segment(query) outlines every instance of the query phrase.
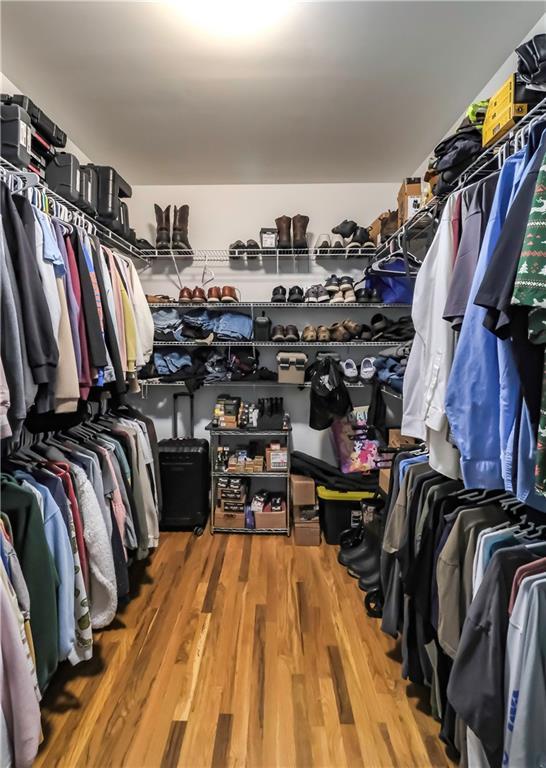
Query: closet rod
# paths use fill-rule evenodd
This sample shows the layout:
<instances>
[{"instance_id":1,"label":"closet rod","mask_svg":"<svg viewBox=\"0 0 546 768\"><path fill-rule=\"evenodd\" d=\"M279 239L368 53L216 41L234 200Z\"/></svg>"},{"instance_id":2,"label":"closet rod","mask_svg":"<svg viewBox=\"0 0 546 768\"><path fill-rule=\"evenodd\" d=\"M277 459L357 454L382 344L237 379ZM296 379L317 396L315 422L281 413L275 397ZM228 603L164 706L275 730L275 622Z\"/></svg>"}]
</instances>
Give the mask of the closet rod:
<instances>
[{"instance_id":1,"label":"closet rod","mask_svg":"<svg viewBox=\"0 0 546 768\"><path fill-rule=\"evenodd\" d=\"M145 257L141 255L140 251L108 228L86 214L79 208L51 190L44 182L40 181L32 186L43 193L48 198L65 207L75 220L82 220L92 227L103 244L115 248L120 251L125 255L139 259L148 265L148 261ZM0 168L3 172L19 178L26 178L29 172L18 168L4 158L0 156ZM66 223L75 223L71 221Z\"/></svg>"}]
</instances>

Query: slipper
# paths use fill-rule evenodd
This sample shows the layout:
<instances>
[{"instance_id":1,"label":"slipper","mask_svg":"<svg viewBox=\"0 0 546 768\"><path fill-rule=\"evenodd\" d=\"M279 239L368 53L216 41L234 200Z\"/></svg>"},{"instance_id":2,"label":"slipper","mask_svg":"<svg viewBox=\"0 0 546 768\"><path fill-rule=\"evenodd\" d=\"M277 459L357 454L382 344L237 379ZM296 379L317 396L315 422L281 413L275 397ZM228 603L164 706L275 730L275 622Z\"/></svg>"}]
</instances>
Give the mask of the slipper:
<instances>
[{"instance_id":1,"label":"slipper","mask_svg":"<svg viewBox=\"0 0 546 768\"><path fill-rule=\"evenodd\" d=\"M330 342L330 333L327 327L322 325L317 328L317 340L320 342Z\"/></svg>"},{"instance_id":2,"label":"slipper","mask_svg":"<svg viewBox=\"0 0 546 768\"><path fill-rule=\"evenodd\" d=\"M354 360L350 359L346 359L345 361L341 361L340 365L342 372L344 378L348 381L357 381L359 376L358 370Z\"/></svg>"},{"instance_id":3,"label":"slipper","mask_svg":"<svg viewBox=\"0 0 546 768\"><path fill-rule=\"evenodd\" d=\"M366 357L361 361L360 368L360 378L363 382L370 381L375 376L376 370L374 364L375 357Z\"/></svg>"},{"instance_id":4,"label":"slipper","mask_svg":"<svg viewBox=\"0 0 546 768\"><path fill-rule=\"evenodd\" d=\"M361 340L371 341L373 337L373 334L371 328L367 325L362 325L362 329L360 335Z\"/></svg>"},{"instance_id":5,"label":"slipper","mask_svg":"<svg viewBox=\"0 0 546 768\"><path fill-rule=\"evenodd\" d=\"M370 325L375 334L381 331L385 331L392 323L386 316L380 313L378 313L372 316Z\"/></svg>"}]
</instances>

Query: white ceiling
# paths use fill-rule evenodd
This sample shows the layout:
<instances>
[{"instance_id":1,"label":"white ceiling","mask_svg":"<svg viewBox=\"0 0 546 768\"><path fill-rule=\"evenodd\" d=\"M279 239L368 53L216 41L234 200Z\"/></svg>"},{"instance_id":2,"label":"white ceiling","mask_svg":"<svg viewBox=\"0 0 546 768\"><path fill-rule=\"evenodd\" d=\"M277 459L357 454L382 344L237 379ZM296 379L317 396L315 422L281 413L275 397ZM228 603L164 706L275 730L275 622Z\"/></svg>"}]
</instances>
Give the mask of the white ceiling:
<instances>
[{"instance_id":1,"label":"white ceiling","mask_svg":"<svg viewBox=\"0 0 546 768\"><path fill-rule=\"evenodd\" d=\"M415 169L544 12L544 2L298 2L274 30L224 41L191 28L172 2L17 2L2 0L2 72L65 128L74 142L96 162L115 165L132 184L204 184L397 181Z\"/></svg>"}]
</instances>

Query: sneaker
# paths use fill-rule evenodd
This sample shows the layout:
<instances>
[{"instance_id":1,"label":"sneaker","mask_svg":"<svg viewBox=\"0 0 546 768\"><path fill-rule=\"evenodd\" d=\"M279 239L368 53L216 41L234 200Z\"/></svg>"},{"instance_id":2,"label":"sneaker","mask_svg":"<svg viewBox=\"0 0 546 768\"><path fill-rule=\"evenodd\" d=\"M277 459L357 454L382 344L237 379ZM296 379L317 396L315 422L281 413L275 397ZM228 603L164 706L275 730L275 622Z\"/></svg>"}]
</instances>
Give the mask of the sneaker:
<instances>
[{"instance_id":1,"label":"sneaker","mask_svg":"<svg viewBox=\"0 0 546 768\"><path fill-rule=\"evenodd\" d=\"M339 279L336 275L332 275L325 281L324 286L326 290L331 293L336 293L339 289Z\"/></svg>"},{"instance_id":2,"label":"sneaker","mask_svg":"<svg viewBox=\"0 0 546 768\"><path fill-rule=\"evenodd\" d=\"M332 304L339 304L344 303L344 296L342 291L338 290L332 297L330 300L331 305Z\"/></svg>"},{"instance_id":3,"label":"sneaker","mask_svg":"<svg viewBox=\"0 0 546 768\"><path fill-rule=\"evenodd\" d=\"M352 277L346 275L339 278L339 288L341 291L354 290L354 281Z\"/></svg>"},{"instance_id":4,"label":"sneaker","mask_svg":"<svg viewBox=\"0 0 546 768\"><path fill-rule=\"evenodd\" d=\"M318 299L318 286L312 286L307 289L304 299L305 303L317 303Z\"/></svg>"},{"instance_id":5,"label":"sneaker","mask_svg":"<svg viewBox=\"0 0 546 768\"><path fill-rule=\"evenodd\" d=\"M346 360L341 362L340 365L343 377L348 381L357 381L359 377L359 373L355 361L351 359Z\"/></svg>"},{"instance_id":6,"label":"sneaker","mask_svg":"<svg viewBox=\"0 0 546 768\"><path fill-rule=\"evenodd\" d=\"M316 287L317 295L317 303L328 303L330 300L330 294L324 286L320 285Z\"/></svg>"},{"instance_id":7,"label":"sneaker","mask_svg":"<svg viewBox=\"0 0 546 768\"><path fill-rule=\"evenodd\" d=\"M362 360L360 367L360 379L364 382L370 381L374 378L376 371L374 364L375 357L367 357Z\"/></svg>"},{"instance_id":8,"label":"sneaker","mask_svg":"<svg viewBox=\"0 0 546 768\"><path fill-rule=\"evenodd\" d=\"M304 294L302 288L298 286L294 286L289 289L288 298L288 303L302 303L304 299Z\"/></svg>"},{"instance_id":9,"label":"sneaker","mask_svg":"<svg viewBox=\"0 0 546 768\"><path fill-rule=\"evenodd\" d=\"M331 255L334 257L345 253L345 246L343 240L340 236L334 236L332 239L331 251Z\"/></svg>"},{"instance_id":10,"label":"sneaker","mask_svg":"<svg viewBox=\"0 0 546 768\"><path fill-rule=\"evenodd\" d=\"M283 286L278 286L273 289L271 301L273 303L286 303L286 288Z\"/></svg>"},{"instance_id":11,"label":"sneaker","mask_svg":"<svg viewBox=\"0 0 546 768\"><path fill-rule=\"evenodd\" d=\"M229 245L229 259L240 259L242 255L246 252L246 246L244 242L240 240L238 240Z\"/></svg>"},{"instance_id":12,"label":"sneaker","mask_svg":"<svg viewBox=\"0 0 546 768\"><path fill-rule=\"evenodd\" d=\"M356 301L356 296L354 291L351 287L351 289L343 291L344 303L355 303Z\"/></svg>"},{"instance_id":13,"label":"sneaker","mask_svg":"<svg viewBox=\"0 0 546 768\"><path fill-rule=\"evenodd\" d=\"M249 239L246 244L246 252L248 260L256 259L260 251L260 246L257 241L253 239Z\"/></svg>"}]
</instances>

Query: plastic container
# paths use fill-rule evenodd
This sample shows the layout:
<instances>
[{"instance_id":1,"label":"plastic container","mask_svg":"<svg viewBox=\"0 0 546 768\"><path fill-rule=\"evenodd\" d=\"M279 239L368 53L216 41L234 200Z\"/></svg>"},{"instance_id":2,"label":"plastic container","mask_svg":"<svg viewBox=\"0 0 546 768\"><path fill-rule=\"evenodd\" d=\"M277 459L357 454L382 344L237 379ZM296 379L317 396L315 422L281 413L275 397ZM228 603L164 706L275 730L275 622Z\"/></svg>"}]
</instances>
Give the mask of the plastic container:
<instances>
[{"instance_id":1,"label":"plastic container","mask_svg":"<svg viewBox=\"0 0 546 768\"><path fill-rule=\"evenodd\" d=\"M269 341L270 338L271 322L270 318L266 317L265 312L266 311L262 311L262 314L254 319L253 334L254 339L260 341Z\"/></svg>"},{"instance_id":2,"label":"plastic container","mask_svg":"<svg viewBox=\"0 0 546 768\"><path fill-rule=\"evenodd\" d=\"M80 197L80 165L78 160L72 153L60 153L51 160L46 169L45 179L48 186L55 192L70 202L77 204Z\"/></svg>"},{"instance_id":3,"label":"plastic container","mask_svg":"<svg viewBox=\"0 0 546 768\"><path fill-rule=\"evenodd\" d=\"M210 482L208 441L202 439L186 438L160 440L158 446L163 503L162 510L162 517L160 525L162 529L178 529L193 528L196 533L203 532L209 513L209 498Z\"/></svg>"},{"instance_id":4,"label":"plastic container","mask_svg":"<svg viewBox=\"0 0 546 768\"><path fill-rule=\"evenodd\" d=\"M130 186L117 172L113 167L107 166L93 166L97 172L98 178L98 218L106 223L114 221L120 220L120 198L129 198L132 194L132 190Z\"/></svg>"},{"instance_id":5,"label":"plastic container","mask_svg":"<svg viewBox=\"0 0 546 768\"><path fill-rule=\"evenodd\" d=\"M372 491L341 491L329 489L324 486L318 486L317 493L319 504L319 514L321 526L327 544L339 544L340 535L343 531L360 526L362 519L362 504L369 500L376 498L376 493Z\"/></svg>"},{"instance_id":6,"label":"plastic container","mask_svg":"<svg viewBox=\"0 0 546 768\"><path fill-rule=\"evenodd\" d=\"M1 154L3 158L19 168L27 168L31 158L31 124L29 114L19 106L2 104L0 112L1 134Z\"/></svg>"}]
</instances>

